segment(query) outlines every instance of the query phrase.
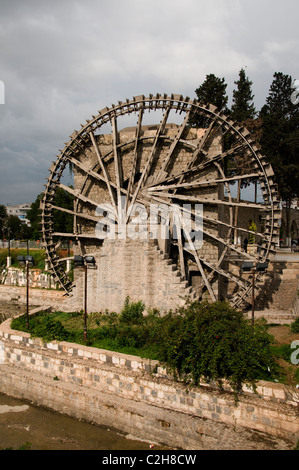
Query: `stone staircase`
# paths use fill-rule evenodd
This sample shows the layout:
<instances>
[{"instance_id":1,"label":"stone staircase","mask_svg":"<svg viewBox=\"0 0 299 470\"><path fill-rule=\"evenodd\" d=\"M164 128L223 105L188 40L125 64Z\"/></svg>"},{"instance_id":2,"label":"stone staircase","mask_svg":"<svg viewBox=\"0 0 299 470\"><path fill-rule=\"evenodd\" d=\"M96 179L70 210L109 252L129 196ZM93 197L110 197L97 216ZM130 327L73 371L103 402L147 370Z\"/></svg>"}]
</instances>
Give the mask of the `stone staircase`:
<instances>
[{"instance_id":1,"label":"stone staircase","mask_svg":"<svg viewBox=\"0 0 299 470\"><path fill-rule=\"evenodd\" d=\"M198 296L193 287L189 285L188 281L182 276L180 271L178 270L177 265L172 258L161 250L155 242L151 246L152 249L156 251L158 255L163 266L162 270L163 270L166 275L171 283L175 294L184 298L188 298L192 301L197 300Z\"/></svg>"},{"instance_id":2,"label":"stone staircase","mask_svg":"<svg viewBox=\"0 0 299 470\"><path fill-rule=\"evenodd\" d=\"M113 311L120 312L127 296L133 302L142 300L147 308L157 308L162 312L167 312L185 304L186 300L195 300L197 296L194 290L182 276L175 263L171 258L161 250L153 240L141 240L122 239L118 240L105 240L101 249L98 253L94 253L97 269L88 271L88 299L87 306L88 312L94 312L106 309ZM72 297L65 300L64 310L79 310L83 309L84 289L85 284L83 273L79 272L75 274L75 285Z\"/></svg>"}]
</instances>

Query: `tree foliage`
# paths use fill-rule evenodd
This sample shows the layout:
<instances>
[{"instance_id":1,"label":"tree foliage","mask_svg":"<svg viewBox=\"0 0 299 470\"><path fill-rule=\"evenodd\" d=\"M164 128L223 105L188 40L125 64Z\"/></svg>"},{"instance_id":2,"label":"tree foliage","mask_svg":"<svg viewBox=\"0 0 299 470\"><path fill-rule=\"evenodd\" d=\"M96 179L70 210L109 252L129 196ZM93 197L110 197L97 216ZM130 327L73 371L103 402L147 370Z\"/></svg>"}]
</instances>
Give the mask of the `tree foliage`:
<instances>
[{"instance_id":1,"label":"tree foliage","mask_svg":"<svg viewBox=\"0 0 299 470\"><path fill-rule=\"evenodd\" d=\"M233 92L233 103L231 109L231 115L233 119L240 123L254 118L256 113L255 108L253 102L254 97L251 90L252 83L246 76L245 70L241 69L239 73L239 80L234 82L237 87Z\"/></svg>"},{"instance_id":2,"label":"tree foliage","mask_svg":"<svg viewBox=\"0 0 299 470\"><path fill-rule=\"evenodd\" d=\"M226 378L236 392L240 390L243 383L250 383L254 385L256 379L269 379L276 368L270 347L271 341L263 325L257 324L254 329L241 312L236 311L224 302L217 302L213 304L195 302L163 317L160 328L160 338L164 340L159 342L159 358L175 373L182 377L192 378L193 383L198 384L201 379L220 380Z\"/></svg>"},{"instance_id":3,"label":"tree foliage","mask_svg":"<svg viewBox=\"0 0 299 470\"><path fill-rule=\"evenodd\" d=\"M72 233L73 231L73 219L72 215L63 211L57 210L53 210L53 228L55 232ZM53 204L64 209L73 210L73 205L74 197L68 192L61 188L57 188Z\"/></svg>"},{"instance_id":4,"label":"tree foliage","mask_svg":"<svg viewBox=\"0 0 299 470\"><path fill-rule=\"evenodd\" d=\"M228 98L226 92L227 85L224 78L217 77L213 74L206 75L205 80L195 91L199 102L206 104L212 104L217 107L218 110L225 110L228 102Z\"/></svg>"},{"instance_id":5,"label":"tree foliage","mask_svg":"<svg viewBox=\"0 0 299 470\"><path fill-rule=\"evenodd\" d=\"M289 201L293 198L299 196L299 104L293 104L291 97L294 90L291 76L276 72L273 79L266 102L261 110L260 115L262 122L262 135L261 142L262 150L272 165L279 191L282 200Z\"/></svg>"},{"instance_id":6,"label":"tree foliage","mask_svg":"<svg viewBox=\"0 0 299 470\"><path fill-rule=\"evenodd\" d=\"M33 239L37 239L41 237L40 230L41 230L40 223L41 218L40 217L40 211L39 209L40 205L40 201L43 195L43 193L41 193L36 197L35 201L31 204L29 211L27 211L27 218L30 222L31 228L31 238Z\"/></svg>"},{"instance_id":7,"label":"tree foliage","mask_svg":"<svg viewBox=\"0 0 299 470\"><path fill-rule=\"evenodd\" d=\"M5 223L5 219L7 218L7 210L5 206L4 205L0 205L0 230L2 231L3 228Z\"/></svg>"},{"instance_id":8,"label":"tree foliage","mask_svg":"<svg viewBox=\"0 0 299 470\"><path fill-rule=\"evenodd\" d=\"M224 111L227 110L228 97L226 93L227 84L225 83L225 79L217 77L213 74L206 75L205 81L195 90L198 101L202 104L211 104L217 107L220 112L220 110ZM205 123L202 117L197 115L193 115L189 120L189 124L194 127L205 127Z\"/></svg>"},{"instance_id":9,"label":"tree foliage","mask_svg":"<svg viewBox=\"0 0 299 470\"><path fill-rule=\"evenodd\" d=\"M31 228L31 239L38 239L41 235L41 228L40 223L41 219L40 206L40 202L43 196L43 193L40 193L35 200L31 205L30 209L27 213L27 217L30 222ZM73 222L72 215L62 211L54 210L53 213L53 231L58 232L73 232ZM55 205L62 208L73 210L73 196L69 193L61 188L57 188L53 203Z\"/></svg>"}]
</instances>

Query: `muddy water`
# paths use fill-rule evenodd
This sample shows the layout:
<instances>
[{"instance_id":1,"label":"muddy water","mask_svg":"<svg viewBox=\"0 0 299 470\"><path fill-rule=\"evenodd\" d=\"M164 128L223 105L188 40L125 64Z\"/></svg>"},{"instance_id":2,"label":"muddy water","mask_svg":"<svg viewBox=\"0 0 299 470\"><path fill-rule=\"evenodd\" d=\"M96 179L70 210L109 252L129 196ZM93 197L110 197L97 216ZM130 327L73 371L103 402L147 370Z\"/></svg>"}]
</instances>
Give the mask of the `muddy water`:
<instances>
[{"instance_id":1,"label":"muddy water","mask_svg":"<svg viewBox=\"0 0 299 470\"><path fill-rule=\"evenodd\" d=\"M148 450L152 448L153 450L167 449L166 447L155 445L152 447L153 443L140 441L129 437L114 430L80 421L64 415L39 407L33 406L29 403L0 394L0 449L10 449L17 450L25 446L32 450Z\"/></svg>"}]
</instances>

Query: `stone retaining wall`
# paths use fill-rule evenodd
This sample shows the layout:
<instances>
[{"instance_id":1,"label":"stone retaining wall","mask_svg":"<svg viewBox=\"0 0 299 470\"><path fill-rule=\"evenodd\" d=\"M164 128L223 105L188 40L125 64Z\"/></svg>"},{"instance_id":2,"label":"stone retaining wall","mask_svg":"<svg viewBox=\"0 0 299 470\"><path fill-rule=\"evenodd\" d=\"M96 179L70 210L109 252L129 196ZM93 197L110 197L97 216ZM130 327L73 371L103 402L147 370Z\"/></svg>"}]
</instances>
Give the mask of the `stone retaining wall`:
<instances>
[{"instance_id":1,"label":"stone retaining wall","mask_svg":"<svg viewBox=\"0 0 299 470\"><path fill-rule=\"evenodd\" d=\"M260 382L256 394L246 387L237 405L230 390L221 390L205 385L189 388L185 385L174 382L155 361L144 360L140 358L65 342L44 343L40 340L31 338L29 334L16 331L10 329L10 319L0 325L0 391L18 398L22 398L74 417L115 428L147 440L185 449L219 449L292 448L299 438L299 399L295 391L279 384Z\"/></svg>"},{"instance_id":2,"label":"stone retaining wall","mask_svg":"<svg viewBox=\"0 0 299 470\"><path fill-rule=\"evenodd\" d=\"M46 289L34 288L30 287L29 294L29 300L30 306L43 306L47 307L52 305L54 309L62 309L62 303L65 299L64 292L59 290ZM20 286L16 286L0 285L0 302L10 302L16 304L26 304L26 287Z\"/></svg>"}]
</instances>

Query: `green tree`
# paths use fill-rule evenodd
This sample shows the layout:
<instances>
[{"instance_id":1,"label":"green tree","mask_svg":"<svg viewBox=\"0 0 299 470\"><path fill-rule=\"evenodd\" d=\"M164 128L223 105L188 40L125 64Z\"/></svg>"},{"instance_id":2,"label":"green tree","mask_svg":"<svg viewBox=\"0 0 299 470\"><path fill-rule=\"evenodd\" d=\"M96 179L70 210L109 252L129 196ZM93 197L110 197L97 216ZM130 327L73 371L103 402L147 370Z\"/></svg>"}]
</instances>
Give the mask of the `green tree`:
<instances>
[{"instance_id":1,"label":"green tree","mask_svg":"<svg viewBox=\"0 0 299 470\"><path fill-rule=\"evenodd\" d=\"M226 93L227 84L225 83L225 79L217 77L213 74L206 75L205 80L195 91L198 101L203 104L211 104L217 107L218 110L221 111L228 112L227 105L228 101L228 97ZM190 119L189 124L193 127L205 127L205 122L201 116L194 115Z\"/></svg>"},{"instance_id":2,"label":"green tree","mask_svg":"<svg viewBox=\"0 0 299 470\"><path fill-rule=\"evenodd\" d=\"M9 232L10 239L14 239L19 238L22 236L22 223L18 216L13 215L9 215L6 219L5 224L7 237Z\"/></svg>"},{"instance_id":3,"label":"green tree","mask_svg":"<svg viewBox=\"0 0 299 470\"><path fill-rule=\"evenodd\" d=\"M254 97L251 90L252 83L246 76L245 70L241 69L239 73L239 80L234 82L237 87L233 92L233 101L231 109L231 117L236 121L245 125L252 132L253 123L256 112L253 102ZM240 173L240 170L243 174L250 173L250 163L242 151L234 157L234 163ZM241 195L241 188L247 186L251 183L254 182L256 189L256 181L240 180L238 182L237 195L237 199L239 202ZM237 205L234 210L234 214L235 226L238 226L239 209ZM238 232L236 228L234 234L236 240Z\"/></svg>"},{"instance_id":4,"label":"green tree","mask_svg":"<svg viewBox=\"0 0 299 470\"><path fill-rule=\"evenodd\" d=\"M53 228L55 232L72 233L73 231L73 219L72 215L60 210L55 209L53 212ZM56 194L53 203L56 206L70 210L73 210L73 205L74 197L68 192L61 188L57 188Z\"/></svg>"},{"instance_id":5,"label":"green tree","mask_svg":"<svg viewBox=\"0 0 299 470\"><path fill-rule=\"evenodd\" d=\"M225 110L227 105L228 99L226 92L227 85L224 78L217 77L213 74L206 75L205 81L195 90L195 92L199 101L205 104L212 104L216 106L220 110Z\"/></svg>"},{"instance_id":6,"label":"green tree","mask_svg":"<svg viewBox=\"0 0 299 470\"><path fill-rule=\"evenodd\" d=\"M40 238L41 234L40 232L41 228L40 223L41 218L40 217L40 212L39 208L40 204L40 201L44 193L40 193L35 200L31 205L29 210L27 212L27 218L30 222L31 229L31 233L30 238L35 240Z\"/></svg>"},{"instance_id":7,"label":"green tree","mask_svg":"<svg viewBox=\"0 0 299 470\"><path fill-rule=\"evenodd\" d=\"M40 193L35 200L31 205L30 209L27 213L27 217L30 222L32 234L31 232L31 239L38 239L41 235L41 227L40 222L41 220L40 203L44 193ZM60 210L56 209L53 212L53 231L58 232L73 232L73 220L72 215ZM55 196L53 201L53 205L66 209L73 210L73 196L69 193L61 188L57 188Z\"/></svg>"},{"instance_id":8,"label":"green tree","mask_svg":"<svg viewBox=\"0 0 299 470\"><path fill-rule=\"evenodd\" d=\"M31 240L35 239L33 235L33 231L31 226L26 224L27 223L22 223L21 231L20 236L23 239L27 240Z\"/></svg>"},{"instance_id":9,"label":"green tree","mask_svg":"<svg viewBox=\"0 0 299 470\"><path fill-rule=\"evenodd\" d=\"M292 199L299 196L299 103L292 103L292 94L294 90L292 77L279 72L275 72L266 102L260 112L260 116L262 119L262 135L261 142L262 150L272 165L274 171L280 197L286 204L286 215L287 219L286 230L286 237L290 238L290 210Z\"/></svg>"},{"instance_id":10,"label":"green tree","mask_svg":"<svg viewBox=\"0 0 299 470\"><path fill-rule=\"evenodd\" d=\"M239 80L234 82L237 87L233 92L233 103L231 109L231 114L232 118L238 122L243 122L254 118L256 113L255 108L253 102L254 97L251 90L252 83L246 76L245 70L241 69L239 73Z\"/></svg>"},{"instance_id":11,"label":"green tree","mask_svg":"<svg viewBox=\"0 0 299 470\"><path fill-rule=\"evenodd\" d=\"M5 206L4 205L0 205L0 229L2 233L3 226L4 228L5 221L7 217L7 210Z\"/></svg>"}]
</instances>

